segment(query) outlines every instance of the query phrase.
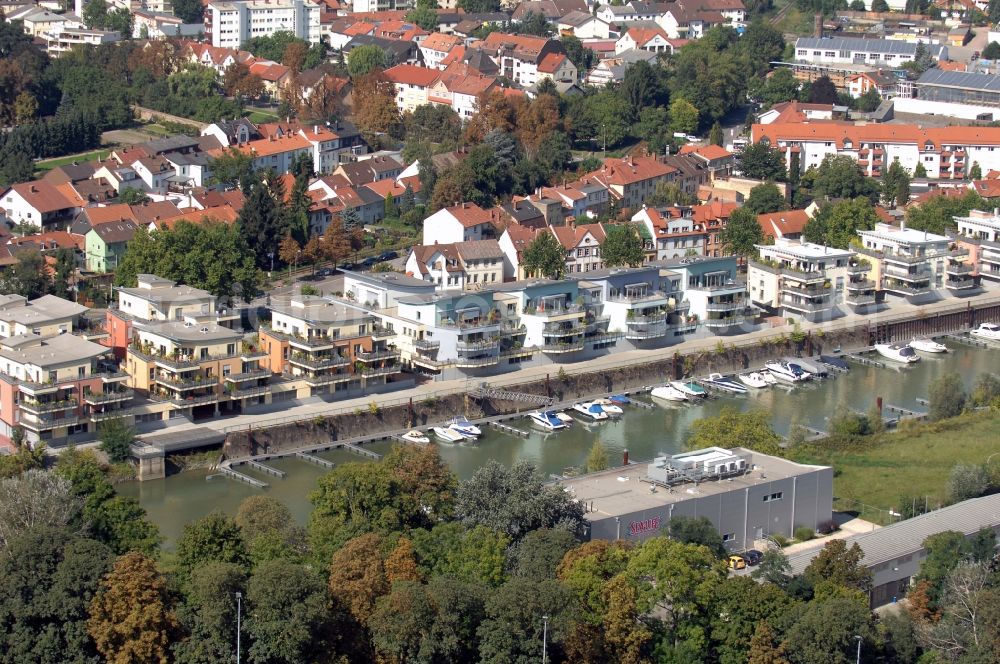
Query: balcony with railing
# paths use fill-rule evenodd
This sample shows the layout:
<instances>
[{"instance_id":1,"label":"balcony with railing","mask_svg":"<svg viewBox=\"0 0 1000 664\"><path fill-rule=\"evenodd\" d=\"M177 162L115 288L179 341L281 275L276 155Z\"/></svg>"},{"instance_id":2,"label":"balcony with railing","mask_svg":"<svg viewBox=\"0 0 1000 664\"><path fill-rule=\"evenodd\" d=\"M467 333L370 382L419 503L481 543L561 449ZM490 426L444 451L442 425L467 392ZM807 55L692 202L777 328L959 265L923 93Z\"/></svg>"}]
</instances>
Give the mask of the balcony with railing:
<instances>
[{"instance_id":1,"label":"balcony with railing","mask_svg":"<svg viewBox=\"0 0 1000 664\"><path fill-rule=\"evenodd\" d=\"M544 337L562 338L580 335L585 333L586 329L585 325L576 321L565 321L561 322L544 324L542 332Z\"/></svg>"},{"instance_id":2,"label":"balcony with railing","mask_svg":"<svg viewBox=\"0 0 1000 664\"><path fill-rule=\"evenodd\" d=\"M468 340L461 340L456 343L456 350L460 353L468 354L477 353L482 353L497 350L500 345L500 337L488 337Z\"/></svg>"},{"instance_id":3,"label":"balcony with railing","mask_svg":"<svg viewBox=\"0 0 1000 664\"><path fill-rule=\"evenodd\" d=\"M626 325L631 326L638 326L665 322L670 313L669 309L651 308L653 309L630 310L626 316Z\"/></svg>"},{"instance_id":4,"label":"balcony with railing","mask_svg":"<svg viewBox=\"0 0 1000 664\"><path fill-rule=\"evenodd\" d=\"M847 267L847 273L852 276L856 275L865 274L871 270L871 265L866 261L859 261L855 262L851 262Z\"/></svg>"},{"instance_id":5,"label":"balcony with railing","mask_svg":"<svg viewBox=\"0 0 1000 664\"><path fill-rule=\"evenodd\" d=\"M188 391L215 385L217 381L215 377L206 376L199 374L194 375L186 374L170 374L161 372L156 374L154 378L155 383L161 386L177 391Z\"/></svg>"},{"instance_id":6,"label":"balcony with railing","mask_svg":"<svg viewBox=\"0 0 1000 664\"><path fill-rule=\"evenodd\" d=\"M824 297L832 294L832 286L829 281L819 281L806 283L798 282L791 282L786 280L782 282L781 290L782 292L795 294L807 297Z\"/></svg>"},{"instance_id":7,"label":"balcony with railing","mask_svg":"<svg viewBox=\"0 0 1000 664\"><path fill-rule=\"evenodd\" d=\"M547 318L553 318L563 316L572 317L572 315L582 316L585 310L583 304L569 302L551 303L541 302L537 306L531 305L526 307L524 313L528 315Z\"/></svg>"},{"instance_id":8,"label":"balcony with railing","mask_svg":"<svg viewBox=\"0 0 1000 664\"><path fill-rule=\"evenodd\" d=\"M78 406L78 402L67 395L55 398L44 399L35 398L25 395L21 399L18 405L22 412L38 414L50 413L59 411L72 410Z\"/></svg>"},{"instance_id":9,"label":"balcony with railing","mask_svg":"<svg viewBox=\"0 0 1000 664\"><path fill-rule=\"evenodd\" d=\"M23 427L32 431L39 432L74 426L80 423L80 417L74 414L70 415L41 414L36 416L25 416L21 418L20 423Z\"/></svg>"},{"instance_id":10,"label":"balcony with railing","mask_svg":"<svg viewBox=\"0 0 1000 664\"><path fill-rule=\"evenodd\" d=\"M342 373L332 373L313 375L305 375L291 376L295 379L303 379L309 385L313 387L321 386L339 383L345 383L354 381L359 379L358 375L351 373L346 372Z\"/></svg>"},{"instance_id":11,"label":"balcony with railing","mask_svg":"<svg viewBox=\"0 0 1000 664\"><path fill-rule=\"evenodd\" d=\"M101 392L103 393L90 393L84 394L84 402L90 405L99 405L103 404L127 401L131 400L134 396L134 390L130 389L117 389Z\"/></svg>"},{"instance_id":12,"label":"balcony with railing","mask_svg":"<svg viewBox=\"0 0 1000 664\"><path fill-rule=\"evenodd\" d=\"M191 352L185 352L177 348L170 354L162 353L150 345L140 346L134 343L129 346L129 352L148 362L154 363L158 366L180 372L197 370L202 362L214 360L228 359L235 356L231 354L198 356Z\"/></svg>"},{"instance_id":13,"label":"balcony with railing","mask_svg":"<svg viewBox=\"0 0 1000 664\"><path fill-rule=\"evenodd\" d=\"M386 360L398 360L400 356L400 352L395 349L376 349L369 352L362 351L355 354L358 361L365 363Z\"/></svg>"},{"instance_id":14,"label":"balcony with railing","mask_svg":"<svg viewBox=\"0 0 1000 664\"><path fill-rule=\"evenodd\" d=\"M400 372L399 366L393 365L386 365L388 366L370 367L364 367L358 372L364 379L369 380L373 378L395 374Z\"/></svg>"},{"instance_id":15,"label":"balcony with railing","mask_svg":"<svg viewBox=\"0 0 1000 664\"><path fill-rule=\"evenodd\" d=\"M289 357L289 363L293 365L299 366L307 369L318 370L336 367L348 366L351 360L336 353L325 353L321 352L315 353L292 352Z\"/></svg>"},{"instance_id":16,"label":"balcony with railing","mask_svg":"<svg viewBox=\"0 0 1000 664\"><path fill-rule=\"evenodd\" d=\"M885 291L904 296L914 296L923 295L931 292L930 279L927 277L918 281L889 278L885 278L882 288Z\"/></svg>"},{"instance_id":17,"label":"balcony with railing","mask_svg":"<svg viewBox=\"0 0 1000 664\"><path fill-rule=\"evenodd\" d=\"M560 342L552 342L546 343L541 346L542 351L547 354L561 354L582 351L585 345L583 337L575 340Z\"/></svg>"},{"instance_id":18,"label":"balcony with railing","mask_svg":"<svg viewBox=\"0 0 1000 664\"><path fill-rule=\"evenodd\" d=\"M233 399L251 398L267 394L270 390L270 385L254 385L250 386L233 387L227 390L227 394Z\"/></svg>"},{"instance_id":19,"label":"balcony with railing","mask_svg":"<svg viewBox=\"0 0 1000 664\"><path fill-rule=\"evenodd\" d=\"M870 292L848 292L845 297L845 303L851 306L860 307L874 305L876 301L874 293Z\"/></svg>"},{"instance_id":20,"label":"balcony with railing","mask_svg":"<svg viewBox=\"0 0 1000 664\"><path fill-rule=\"evenodd\" d=\"M229 383L242 383L270 377L272 371L259 368L225 376L225 381Z\"/></svg>"},{"instance_id":21,"label":"balcony with railing","mask_svg":"<svg viewBox=\"0 0 1000 664\"><path fill-rule=\"evenodd\" d=\"M832 309L833 305L831 299L826 297L819 299L802 298L785 295L780 300L781 306L785 309L807 313L816 313Z\"/></svg>"},{"instance_id":22,"label":"balcony with railing","mask_svg":"<svg viewBox=\"0 0 1000 664\"><path fill-rule=\"evenodd\" d=\"M718 299L720 300L711 299L707 302L706 307L707 312L723 313L727 312L740 311L746 308L747 304L745 297L736 297L729 299Z\"/></svg>"},{"instance_id":23,"label":"balcony with railing","mask_svg":"<svg viewBox=\"0 0 1000 664\"><path fill-rule=\"evenodd\" d=\"M461 356L455 359L452 363L455 367L462 368L478 368L498 365L500 361L500 355L497 353L483 356L467 357Z\"/></svg>"},{"instance_id":24,"label":"balcony with railing","mask_svg":"<svg viewBox=\"0 0 1000 664\"><path fill-rule=\"evenodd\" d=\"M20 392L36 396L47 394L53 394L57 392L61 389L58 383L50 380L40 381L27 380L18 382Z\"/></svg>"},{"instance_id":25,"label":"balcony with railing","mask_svg":"<svg viewBox=\"0 0 1000 664\"><path fill-rule=\"evenodd\" d=\"M953 275L949 275L944 284L946 289L953 290L967 290L975 287L975 281L971 276Z\"/></svg>"},{"instance_id":26,"label":"balcony with railing","mask_svg":"<svg viewBox=\"0 0 1000 664\"><path fill-rule=\"evenodd\" d=\"M374 324L372 327L372 331L371 335L374 341L390 339L395 337L395 332L388 327L382 325Z\"/></svg>"},{"instance_id":27,"label":"balcony with railing","mask_svg":"<svg viewBox=\"0 0 1000 664\"><path fill-rule=\"evenodd\" d=\"M920 265L906 269L902 269L895 266L888 265L883 273L885 277L912 283L929 282L932 275L932 271L930 267L926 265Z\"/></svg>"},{"instance_id":28,"label":"balcony with railing","mask_svg":"<svg viewBox=\"0 0 1000 664\"><path fill-rule=\"evenodd\" d=\"M413 339L414 348L419 351L435 351L439 349L441 344L440 340L425 337Z\"/></svg>"},{"instance_id":29,"label":"balcony with railing","mask_svg":"<svg viewBox=\"0 0 1000 664\"><path fill-rule=\"evenodd\" d=\"M90 422L98 423L103 421L125 417L134 413L136 409L129 407L122 408L115 408L98 411L92 411L89 415Z\"/></svg>"},{"instance_id":30,"label":"balcony with railing","mask_svg":"<svg viewBox=\"0 0 1000 664\"><path fill-rule=\"evenodd\" d=\"M872 280L865 279L861 280L854 280L848 281L845 285L846 290L849 292L868 291L874 290L876 283Z\"/></svg>"},{"instance_id":31,"label":"balcony with railing","mask_svg":"<svg viewBox=\"0 0 1000 664\"><path fill-rule=\"evenodd\" d=\"M706 328L713 329L720 329L732 327L743 324L752 320L752 316L742 313L746 310L739 310L741 311L728 314L722 314L717 316L709 315L701 322Z\"/></svg>"},{"instance_id":32,"label":"balcony with railing","mask_svg":"<svg viewBox=\"0 0 1000 664\"><path fill-rule=\"evenodd\" d=\"M665 320L658 323L642 326L628 326L624 334L625 338L629 340L644 340L661 338L667 335L668 330L668 326Z\"/></svg>"},{"instance_id":33,"label":"balcony with railing","mask_svg":"<svg viewBox=\"0 0 1000 664\"><path fill-rule=\"evenodd\" d=\"M607 297L608 302L622 303L640 307L645 307L667 305L671 299L669 294L646 286L638 287L626 287L614 292Z\"/></svg>"},{"instance_id":34,"label":"balcony with railing","mask_svg":"<svg viewBox=\"0 0 1000 664\"><path fill-rule=\"evenodd\" d=\"M500 331L501 335L507 337L513 337L524 336L527 330L525 325L518 319L512 318L504 318L501 320Z\"/></svg>"},{"instance_id":35,"label":"balcony with railing","mask_svg":"<svg viewBox=\"0 0 1000 664\"><path fill-rule=\"evenodd\" d=\"M124 381L130 378L130 376L127 372L121 371L108 371L106 372L96 373L92 375L100 378L103 383L111 383Z\"/></svg>"},{"instance_id":36,"label":"balcony with railing","mask_svg":"<svg viewBox=\"0 0 1000 664\"><path fill-rule=\"evenodd\" d=\"M945 268L946 275L968 275L972 273L974 268L971 264L960 262L949 261Z\"/></svg>"}]
</instances>

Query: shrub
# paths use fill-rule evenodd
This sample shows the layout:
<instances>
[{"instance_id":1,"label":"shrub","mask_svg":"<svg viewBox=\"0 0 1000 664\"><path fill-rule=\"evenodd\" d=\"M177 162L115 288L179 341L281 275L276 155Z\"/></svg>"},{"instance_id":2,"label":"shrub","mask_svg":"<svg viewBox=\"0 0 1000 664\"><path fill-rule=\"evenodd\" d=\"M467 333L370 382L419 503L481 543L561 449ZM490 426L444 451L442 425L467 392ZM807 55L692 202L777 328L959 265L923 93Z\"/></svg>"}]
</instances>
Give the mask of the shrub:
<instances>
[{"instance_id":1,"label":"shrub","mask_svg":"<svg viewBox=\"0 0 1000 664\"><path fill-rule=\"evenodd\" d=\"M958 463L953 468L948 482L947 491L950 502L959 502L984 495L989 491L991 482L990 474L984 466L980 465Z\"/></svg>"},{"instance_id":2,"label":"shrub","mask_svg":"<svg viewBox=\"0 0 1000 664\"><path fill-rule=\"evenodd\" d=\"M813 529L806 526L802 526L795 528L794 533L795 539L801 542L808 541L815 538L815 532Z\"/></svg>"},{"instance_id":3,"label":"shrub","mask_svg":"<svg viewBox=\"0 0 1000 664\"><path fill-rule=\"evenodd\" d=\"M774 533L769 537L778 544L778 546L783 548L789 544L789 540L783 535L779 533Z\"/></svg>"},{"instance_id":4,"label":"shrub","mask_svg":"<svg viewBox=\"0 0 1000 664\"><path fill-rule=\"evenodd\" d=\"M838 530L838 526L834 520L830 520L820 523L817 529L817 532L822 535L828 535Z\"/></svg>"},{"instance_id":5,"label":"shrub","mask_svg":"<svg viewBox=\"0 0 1000 664\"><path fill-rule=\"evenodd\" d=\"M960 376L953 372L941 376L932 382L929 389L929 418L934 421L958 416L963 412L967 399L964 384Z\"/></svg>"},{"instance_id":6,"label":"shrub","mask_svg":"<svg viewBox=\"0 0 1000 664\"><path fill-rule=\"evenodd\" d=\"M369 403L368 408L369 414L373 416L378 416L380 412L380 408L378 404L373 400Z\"/></svg>"}]
</instances>

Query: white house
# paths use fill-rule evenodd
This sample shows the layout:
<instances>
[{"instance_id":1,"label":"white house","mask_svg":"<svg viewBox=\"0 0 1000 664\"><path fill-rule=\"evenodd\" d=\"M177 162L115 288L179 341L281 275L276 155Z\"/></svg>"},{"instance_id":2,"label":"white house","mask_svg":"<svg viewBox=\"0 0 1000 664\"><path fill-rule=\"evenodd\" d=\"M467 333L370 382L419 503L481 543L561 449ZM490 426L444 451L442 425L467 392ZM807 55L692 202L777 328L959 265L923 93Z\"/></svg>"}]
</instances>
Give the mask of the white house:
<instances>
[{"instance_id":1,"label":"white house","mask_svg":"<svg viewBox=\"0 0 1000 664\"><path fill-rule=\"evenodd\" d=\"M320 5L306 0L227 0L207 3L207 11L211 29L211 44L216 47L238 48L251 38L268 36L280 31L286 31L313 44L319 43L321 38Z\"/></svg>"},{"instance_id":2,"label":"white house","mask_svg":"<svg viewBox=\"0 0 1000 664\"><path fill-rule=\"evenodd\" d=\"M86 202L78 196L69 184L61 185L54 185L44 180L38 180L13 185L3 193L0 205L8 217L16 224L29 224L43 229L46 225L70 219L80 209L86 206Z\"/></svg>"},{"instance_id":3,"label":"white house","mask_svg":"<svg viewBox=\"0 0 1000 664\"><path fill-rule=\"evenodd\" d=\"M673 48L665 31L660 28L630 27L615 43L615 53L619 54L632 49L645 51L653 53L673 53Z\"/></svg>"},{"instance_id":4,"label":"white house","mask_svg":"<svg viewBox=\"0 0 1000 664\"><path fill-rule=\"evenodd\" d=\"M499 215L495 209L484 210L474 203L462 202L448 208L443 208L424 220L423 229L423 245L446 244L494 238L495 233L495 222L499 220Z\"/></svg>"},{"instance_id":5,"label":"white house","mask_svg":"<svg viewBox=\"0 0 1000 664\"><path fill-rule=\"evenodd\" d=\"M557 20L557 30L559 34L569 34L581 39L608 39L610 35L610 26L607 21L588 12L576 11L571 11Z\"/></svg>"},{"instance_id":6,"label":"white house","mask_svg":"<svg viewBox=\"0 0 1000 664\"><path fill-rule=\"evenodd\" d=\"M435 284L438 291L451 290L478 290L501 283L504 276L504 253L495 239L446 244L419 245L412 248L405 265L405 271L409 275Z\"/></svg>"}]
</instances>

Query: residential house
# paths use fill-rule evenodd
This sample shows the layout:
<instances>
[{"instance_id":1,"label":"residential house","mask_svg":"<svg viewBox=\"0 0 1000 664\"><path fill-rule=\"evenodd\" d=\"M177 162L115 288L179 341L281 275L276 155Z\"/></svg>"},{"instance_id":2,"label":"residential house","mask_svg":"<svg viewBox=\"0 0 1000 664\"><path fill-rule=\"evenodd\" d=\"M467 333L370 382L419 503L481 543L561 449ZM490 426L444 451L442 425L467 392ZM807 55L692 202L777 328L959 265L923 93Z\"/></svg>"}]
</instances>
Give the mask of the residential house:
<instances>
[{"instance_id":1,"label":"residential house","mask_svg":"<svg viewBox=\"0 0 1000 664\"><path fill-rule=\"evenodd\" d=\"M390 156L374 156L366 159L341 164L333 171L333 175L343 176L350 184L356 186L388 179L394 179L400 175L404 167L402 163Z\"/></svg>"},{"instance_id":2,"label":"residential house","mask_svg":"<svg viewBox=\"0 0 1000 664\"><path fill-rule=\"evenodd\" d=\"M704 256L708 232L689 215L677 208L649 208L644 205L641 210L637 212L631 217L631 221L637 225L644 242L644 249L649 260L665 260L691 256Z\"/></svg>"},{"instance_id":3,"label":"residential house","mask_svg":"<svg viewBox=\"0 0 1000 664\"><path fill-rule=\"evenodd\" d=\"M680 275L684 298L688 303L688 316L707 330L714 333L728 333L740 326L751 323L754 317L750 310L746 283L737 278L737 257L689 257L665 262L661 265Z\"/></svg>"},{"instance_id":4,"label":"residential house","mask_svg":"<svg viewBox=\"0 0 1000 664\"><path fill-rule=\"evenodd\" d=\"M500 218L496 210L484 210L474 203L463 202L450 207L439 210L424 220L422 244L427 245L461 242L490 239L496 236L496 223Z\"/></svg>"},{"instance_id":5,"label":"residential house","mask_svg":"<svg viewBox=\"0 0 1000 664\"><path fill-rule=\"evenodd\" d=\"M96 225L85 236L86 250L85 248L87 270L100 273L112 272L117 268L137 228L136 224L130 221L120 221Z\"/></svg>"},{"instance_id":6,"label":"residential house","mask_svg":"<svg viewBox=\"0 0 1000 664\"><path fill-rule=\"evenodd\" d=\"M891 71L878 70L859 72L849 76L847 80L847 89L852 98L857 98L874 89L882 99L888 99L896 96L898 79Z\"/></svg>"},{"instance_id":7,"label":"residential house","mask_svg":"<svg viewBox=\"0 0 1000 664\"><path fill-rule=\"evenodd\" d=\"M72 333L80 328L81 318L88 309L84 306L49 294L30 300L20 295L0 295L0 338L5 338L32 334L42 337L48 337L60 334Z\"/></svg>"},{"instance_id":8,"label":"residential house","mask_svg":"<svg viewBox=\"0 0 1000 664\"><path fill-rule=\"evenodd\" d=\"M854 251L838 249L799 240L779 239L772 245L758 245L759 260L749 260L747 278L751 302L776 312L787 318L793 316L814 320L830 317L838 305L846 300L856 305L862 301L870 304L874 302L874 282L867 282L867 291L856 283L849 292L848 285L850 280L849 267L855 255ZM860 295L864 299L850 299L854 295Z\"/></svg>"},{"instance_id":9,"label":"residential house","mask_svg":"<svg viewBox=\"0 0 1000 664\"><path fill-rule=\"evenodd\" d=\"M858 230L861 246L856 252L871 263L871 277L875 281L877 290L907 298L914 298L927 295L944 287L957 295L975 288L975 284L964 260L969 254L969 250L957 246L948 237L907 228L904 221L900 227L878 222L873 230Z\"/></svg>"},{"instance_id":10,"label":"residential house","mask_svg":"<svg viewBox=\"0 0 1000 664\"><path fill-rule=\"evenodd\" d=\"M899 68L916 57L918 42L893 39L869 39L849 37L818 38L814 37L799 37L795 43L795 61L801 62L830 65L834 64L865 65L873 67ZM944 45L927 43L922 46L932 60L948 60L948 47Z\"/></svg>"},{"instance_id":11,"label":"residential house","mask_svg":"<svg viewBox=\"0 0 1000 664\"><path fill-rule=\"evenodd\" d=\"M687 323L677 318L682 307L679 278L669 276L657 266L627 267L601 270L585 275L579 283L580 290L586 294L586 299L595 309L600 308L600 315L589 319L593 324L604 318L608 330L621 336L631 348L651 348L656 347L675 337L675 333Z\"/></svg>"},{"instance_id":12,"label":"residential house","mask_svg":"<svg viewBox=\"0 0 1000 664\"><path fill-rule=\"evenodd\" d=\"M484 40L471 45L487 54L499 67L499 74L506 77L521 87L529 88L545 78L556 80L577 80L577 69L567 57L561 42L541 37L492 32Z\"/></svg>"},{"instance_id":13,"label":"residential house","mask_svg":"<svg viewBox=\"0 0 1000 664\"><path fill-rule=\"evenodd\" d=\"M644 27L632 26L616 41L615 53L620 54L629 50L640 50L652 53L673 53L673 48L666 33L661 27Z\"/></svg>"},{"instance_id":14,"label":"residential house","mask_svg":"<svg viewBox=\"0 0 1000 664\"><path fill-rule=\"evenodd\" d=\"M601 223L593 224L579 224L549 227L549 231L555 236L566 252L566 272L567 276L603 269L604 265L601 255L601 245L606 238L606 231Z\"/></svg>"},{"instance_id":15,"label":"residential house","mask_svg":"<svg viewBox=\"0 0 1000 664\"><path fill-rule=\"evenodd\" d=\"M800 239L810 218L808 210L789 210L757 215L765 240L776 241L780 238L793 240Z\"/></svg>"},{"instance_id":16,"label":"residential house","mask_svg":"<svg viewBox=\"0 0 1000 664\"><path fill-rule=\"evenodd\" d=\"M729 218L733 211L739 207L735 202L727 202L714 200L704 204L692 206L690 210L691 217L698 226L703 229L706 234L706 240L704 248L704 255L708 257L720 257L729 254L724 250L721 238L722 230L726 227Z\"/></svg>"},{"instance_id":17,"label":"residential house","mask_svg":"<svg viewBox=\"0 0 1000 664\"><path fill-rule=\"evenodd\" d=\"M420 42L419 49L423 58L424 66L430 69L444 69L444 65L441 64L445 57L454 49L459 46L464 45L462 39L454 35L448 35L437 32L429 35Z\"/></svg>"},{"instance_id":18,"label":"residential house","mask_svg":"<svg viewBox=\"0 0 1000 664\"><path fill-rule=\"evenodd\" d=\"M419 107L428 103L428 90L438 79L440 73L437 69L408 64L398 64L384 71L384 76L396 86L396 103L400 113L413 112Z\"/></svg>"},{"instance_id":19,"label":"residential house","mask_svg":"<svg viewBox=\"0 0 1000 664\"><path fill-rule=\"evenodd\" d=\"M600 184L609 190L612 198L623 208L639 208L646 198L654 193L657 183L669 180L676 169L661 162L654 156L636 157L631 155L620 158L605 158L601 169L585 175L581 180Z\"/></svg>"},{"instance_id":20,"label":"residential house","mask_svg":"<svg viewBox=\"0 0 1000 664\"><path fill-rule=\"evenodd\" d=\"M731 174L735 167L735 154L718 145L697 146L689 144L682 147L680 151L680 155L689 155L703 163L708 170L710 179L718 177L725 177Z\"/></svg>"},{"instance_id":21,"label":"residential house","mask_svg":"<svg viewBox=\"0 0 1000 664\"><path fill-rule=\"evenodd\" d=\"M621 83L628 68L637 62L654 63L657 57L653 52L633 49L615 53L616 48L612 48L613 53L611 57L603 58L598 63L587 75L585 79L588 84L597 87L604 87L611 83Z\"/></svg>"},{"instance_id":22,"label":"residential house","mask_svg":"<svg viewBox=\"0 0 1000 664\"><path fill-rule=\"evenodd\" d=\"M581 40L588 39L608 39L610 35L610 26L608 22L586 10L573 10L554 21L559 34L563 36L574 36Z\"/></svg>"},{"instance_id":23,"label":"residential house","mask_svg":"<svg viewBox=\"0 0 1000 664\"><path fill-rule=\"evenodd\" d=\"M1000 280L1000 217L993 211L970 210L967 217L954 217L958 233L954 238L959 247L970 251L970 260L962 264L950 259L946 269L950 278L976 275L983 279ZM995 179L988 182L997 182Z\"/></svg>"},{"instance_id":24,"label":"residential house","mask_svg":"<svg viewBox=\"0 0 1000 664\"><path fill-rule=\"evenodd\" d=\"M86 202L77 195L70 183L54 185L44 179L11 185L0 197L2 211L13 223L31 225L41 229L50 228L68 222L77 211L86 206Z\"/></svg>"},{"instance_id":25,"label":"residential house","mask_svg":"<svg viewBox=\"0 0 1000 664\"><path fill-rule=\"evenodd\" d=\"M211 40L212 47L238 48L251 38L269 36L279 31L291 32L294 36L314 44L320 43L320 5L306 0L214 0L207 3L205 11L206 23L205 33Z\"/></svg>"},{"instance_id":26,"label":"residential house","mask_svg":"<svg viewBox=\"0 0 1000 664\"><path fill-rule=\"evenodd\" d=\"M407 275L433 283L439 291L456 290L479 290L493 286L502 282L504 275L504 254L496 240L490 239L448 244L418 245L413 247L405 263L405 268Z\"/></svg>"}]
</instances>

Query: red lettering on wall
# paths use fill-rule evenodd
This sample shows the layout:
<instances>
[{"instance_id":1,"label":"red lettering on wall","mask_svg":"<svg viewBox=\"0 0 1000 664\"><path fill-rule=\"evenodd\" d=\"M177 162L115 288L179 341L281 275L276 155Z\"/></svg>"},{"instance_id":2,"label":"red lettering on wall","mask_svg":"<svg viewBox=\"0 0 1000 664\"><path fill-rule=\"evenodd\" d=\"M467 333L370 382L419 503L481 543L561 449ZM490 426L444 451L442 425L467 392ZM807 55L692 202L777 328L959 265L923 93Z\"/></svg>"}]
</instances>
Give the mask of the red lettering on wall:
<instances>
[{"instance_id":1,"label":"red lettering on wall","mask_svg":"<svg viewBox=\"0 0 1000 664\"><path fill-rule=\"evenodd\" d=\"M650 532L659 530L661 521L660 517L654 517L648 519L640 520L629 523L629 535L634 536Z\"/></svg>"}]
</instances>

